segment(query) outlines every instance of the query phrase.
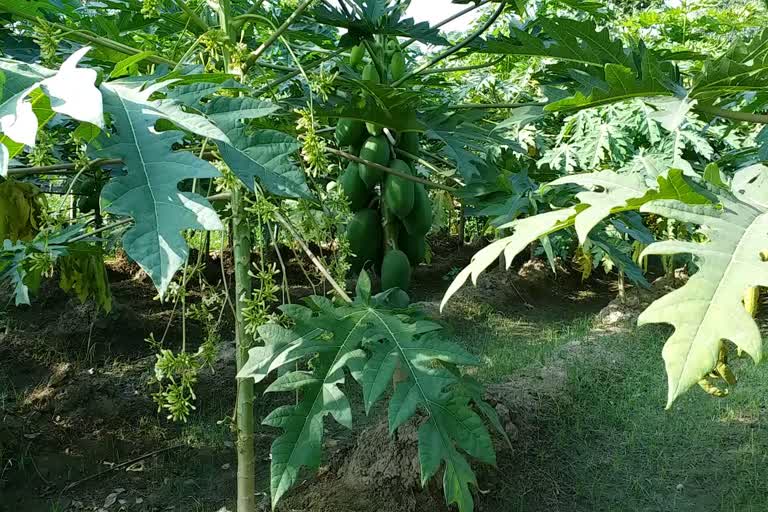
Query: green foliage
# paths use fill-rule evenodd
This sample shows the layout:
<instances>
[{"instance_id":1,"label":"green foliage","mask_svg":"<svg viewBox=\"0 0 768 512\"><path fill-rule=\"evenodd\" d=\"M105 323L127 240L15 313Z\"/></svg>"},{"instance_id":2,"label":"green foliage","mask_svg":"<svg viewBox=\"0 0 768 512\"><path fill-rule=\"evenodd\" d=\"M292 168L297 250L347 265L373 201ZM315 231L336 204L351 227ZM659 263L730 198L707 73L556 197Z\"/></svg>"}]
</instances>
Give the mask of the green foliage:
<instances>
[{"instance_id":1,"label":"green foliage","mask_svg":"<svg viewBox=\"0 0 768 512\"><path fill-rule=\"evenodd\" d=\"M267 388L267 392L299 392L299 404L280 407L265 418L264 423L284 430L272 445L272 502L275 506L288 489L297 483L301 467L317 469L321 461L324 417L329 415L346 428L352 427L352 413L348 398L340 386L348 387L347 373L362 386L366 412L370 410L392 384L396 368L402 368L403 375L396 384L389 406L389 424L391 433L419 412L428 418L419 429L419 458L423 485L443 467L444 492L448 503L457 503L462 512L471 511L473 503L469 485L476 485L475 477L464 453L485 463L495 464L495 456L489 433L473 405L491 415L490 422L498 422L493 411L485 406L477 393L461 393L465 381L456 366L478 365L476 358L457 346L440 337L441 326L424 320L414 320L390 303L394 296L389 293L371 297L368 277L364 272L360 277L356 302L351 305L337 306L322 297L311 297L305 306L287 305L280 308L291 324L290 329L277 324L266 324L258 330L264 346L251 349L248 363L237 376L241 379L251 378L259 383L274 371L286 370Z\"/></svg>"},{"instance_id":2,"label":"green foliage","mask_svg":"<svg viewBox=\"0 0 768 512\"><path fill-rule=\"evenodd\" d=\"M95 153L98 157L122 159L127 169L127 174L112 179L102 190L107 212L131 217L135 223L123 236L123 248L147 273L155 283L161 295L165 293L176 271L188 260L188 246L181 233L187 228L217 230L223 227L207 200L196 194L178 191L177 184L183 180L217 177L218 172L213 166L188 152L173 150L173 145L181 141L182 133L174 130L159 132L154 130L155 123L166 116L149 100L149 91L142 91L126 83L112 82L101 86L104 97L104 108L114 121L114 134L100 137L100 149Z\"/></svg>"}]
</instances>

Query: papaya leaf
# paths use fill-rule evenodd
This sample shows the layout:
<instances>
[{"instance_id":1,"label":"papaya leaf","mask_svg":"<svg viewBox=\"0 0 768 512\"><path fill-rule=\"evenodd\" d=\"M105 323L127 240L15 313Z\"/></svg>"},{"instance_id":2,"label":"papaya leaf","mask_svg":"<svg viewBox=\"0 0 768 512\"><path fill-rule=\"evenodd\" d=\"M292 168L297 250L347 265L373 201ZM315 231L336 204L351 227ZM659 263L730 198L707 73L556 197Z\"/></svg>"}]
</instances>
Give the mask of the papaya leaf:
<instances>
[{"instance_id":1,"label":"papaya leaf","mask_svg":"<svg viewBox=\"0 0 768 512\"><path fill-rule=\"evenodd\" d=\"M393 432L421 408L429 417L419 430L419 456L421 463L421 479L424 484L445 464L443 479L447 503L457 503L464 512L472 511L472 498L468 484L476 485L475 477L464 453L490 464L495 463L495 456L489 434L482 419L470 405L475 403L494 426L499 420L482 399L482 387L476 383L470 388L458 370L456 365L477 365L480 361L460 347L439 338L440 325L424 320L411 321L406 310L387 305L386 297L370 297L370 282L365 274L360 275L357 300L352 304L338 307L325 297L312 297L307 300L308 306L284 305L280 309L291 322L291 329L268 323L257 330L264 345L249 350L249 359L238 375L239 379L252 378L257 382L263 381L270 372L287 369L267 388L267 392L299 392L301 398L298 404L277 408L263 422L283 430L272 446L271 490L274 507L289 488L297 483L301 467L318 468L320 461L324 430L324 417L330 415L341 425L351 428L352 416L349 401L340 387L347 382L346 371L362 386L366 414L392 384L392 378L398 367L405 368L406 378L397 384L389 406L389 428ZM306 365L309 360L308 369L296 369L296 364ZM453 388L467 391L453 393Z\"/></svg>"},{"instance_id":2,"label":"papaya leaf","mask_svg":"<svg viewBox=\"0 0 768 512\"><path fill-rule=\"evenodd\" d=\"M359 7L354 12L355 16L351 19L342 11L324 4L319 4L313 13L313 18L319 22L328 25L347 29L347 33L342 36L340 42L341 46L352 46L364 38L372 39L375 34L412 38L427 44L444 46L449 44L447 40L441 36L438 30L432 27L426 22L417 23L411 18L401 19L397 16L392 15L386 16L388 10L392 10L386 3L379 0L373 0L364 2L356 1Z\"/></svg>"},{"instance_id":3,"label":"papaya leaf","mask_svg":"<svg viewBox=\"0 0 768 512\"><path fill-rule=\"evenodd\" d=\"M691 97L706 103L711 103L719 98L742 94L748 91L765 91L768 86L768 29L763 29L751 37L748 43L742 40L735 41L729 49L721 56L705 61L701 71L694 79L690 93Z\"/></svg>"},{"instance_id":4,"label":"papaya leaf","mask_svg":"<svg viewBox=\"0 0 768 512\"><path fill-rule=\"evenodd\" d=\"M511 35L487 39L482 50L490 53L548 57L560 60L602 68L607 64L613 64L635 71L635 66L631 52L625 48L619 39L612 39L608 29L598 30L594 22L589 20L581 21L564 18L540 18L530 25L530 32L511 26L510 31Z\"/></svg>"},{"instance_id":5,"label":"papaya leaf","mask_svg":"<svg viewBox=\"0 0 768 512\"><path fill-rule=\"evenodd\" d=\"M469 265L458 274L447 290L441 303L441 310L470 277L475 285L480 274L497 260L503 253L508 269L515 257L531 243L554 232L576 225L581 244L597 223L614 213L638 210L645 204L652 201L665 199L676 200L690 204L707 204L712 200L688 183L679 169L670 169L666 175L660 175L657 180L656 188L649 188L639 176L621 175L608 171L563 177L549 184L554 185L576 184L591 189L577 194L580 204L572 207L549 211L538 215L514 221L499 228L510 228L514 230L511 236L495 241L475 254Z\"/></svg>"},{"instance_id":6,"label":"papaya leaf","mask_svg":"<svg viewBox=\"0 0 768 512\"><path fill-rule=\"evenodd\" d=\"M641 211L699 225L708 241L701 243L674 240L657 242L647 247L641 256L688 253L694 256L698 270L685 285L652 303L638 318L639 325L651 323L668 323L676 329L666 343L662 352L668 376L668 394L667 409L681 395L715 367L722 341L728 339L758 362L762 354L762 338L757 324L741 303L744 294L748 288L768 285L768 265L760 255L768 245L768 209L763 205L750 201L748 196L743 196L744 201L725 191L719 191L720 205L691 205L676 201L663 200L650 202L642 207Z\"/></svg>"},{"instance_id":7,"label":"papaya leaf","mask_svg":"<svg viewBox=\"0 0 768 512\"><path fill-rule=\"evenodd\" d=\"M218 177L218 171L210 164L187 152L172 150L173 145L181 141L183 133L175 130L159 132L154 130L155 122L167 115L156 108L156 103L149 100L150 90L140 90L136 85L114 82L102 84L101 89L104 96L104 107L114 122L114 134L103 133L98 140L102 148L95 152L97 157L122 159L127 172L112 178L102 191L102 198L107 204L106 211L113 214L131 217L135 223L124 233L123 244L126 251L150 276L162 296L176 272L188 259L188 246L181 232L187 229L200 229L213 230L222 229L222 224L208 201L199 195L179 191L178 184L185 179Z\"/></svg>"},{"instance_id":8,"label":"papaya leaf","mask_svg":"<svg viewBox=\"0 0 768 512\"><path fill-rule=\"evenodd\" d=\"M223 159L232 170L249 189L253 190L258 181L267 191L278 196L296 198L308 198L312 195L307 185L304 173L293 160L301 147L300 142L292 136L280 131L264 129L250 130L242 120L255 119L267 116L277 111L279 107L273 103L249 97L213 97L203 110L211 118L225 131L228 141L216 141Z\"/></svg>"},{"instance_id":9,"label":"papaya leaf","mask_svg":"<svg viewBox=\"0 0 768 512\"><path fill-rule=\"evenodd\" d=\"M373 325L367 335L372 341L372 354L363 371L364 400L367 410L392 382L398 367L403 375L398 379L388 410L390 433L394 431L421 408L427 415L427 419L418 430L421 481L424 486L444 463L443 486L447 505L456 504L461 512L469 512L474 508L470 485L477 485L476 478L466 458L459 450L485 463L496 464L495 454L490 436L482 419L469 405L469 399L465 396L448 392L450 386L457 383L457 376L434 362L452 365L478 365L479 361L475 357L453 343L440 339L431 322L404 323L396 316L373 310Z\"/></svg>"}]
</instances>

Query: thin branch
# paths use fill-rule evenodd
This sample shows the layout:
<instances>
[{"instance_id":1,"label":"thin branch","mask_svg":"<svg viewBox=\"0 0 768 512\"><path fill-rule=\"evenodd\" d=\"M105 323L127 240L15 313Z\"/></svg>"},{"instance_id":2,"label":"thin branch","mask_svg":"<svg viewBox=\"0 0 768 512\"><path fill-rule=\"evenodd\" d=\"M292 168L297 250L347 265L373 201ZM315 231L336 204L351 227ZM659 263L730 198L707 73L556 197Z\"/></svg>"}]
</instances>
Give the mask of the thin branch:
<instances>
[{"instance_id":1,"label":"thin branch","mask_svg":"<svg viewBox=\"0 0 768 512\"><path fill-rule=\"evenodd\" d=\"M286 19L284 23L273 32L267 40L254 51L250 55L246 64L246 67L252 62L256 61L290 26L306 9L315 0L305 0L299 5L298 5L291 15Z\"/></svg>"},{"instance_id":2,"label":"thin branch","mask_svg":"<svg viewBox=\"0 0 768 512\"><path fill-rule=\"evenodd\" d=\"M189 17L191 21L199 27L203 32L207 32L210 28L206 22L202 19L187 5L185 0L174 0L175 4L180 7L185 14Z\"/></svg>"},{"instance_id":3,"label":"thin branch","mask_svg":"<svg viewBox=\"0 0 768 512\"><path fill-rule=\"evenodd\" d=\"M472 5L443 20L430 28L436 29L440 28L445 25L480 7L489 3L492 0L486 0ZM411 38L402 44L401 48L405 48L418 41L416 38Z\"/></svg>"},{"instance_id":4,"label":"thin branch","mask_svg":"<svg viewBox=\"0 0 768 512\"><path fill-rule=\"evenodd\" d=\"M697 111L713 115L726 119L748 122L758 124L768 124L768 114L759 114L747 112L743 112L728 110L713 106L699 105L698 104L693 108Z\"/></svg>"},{"instance_id":5,"label":"thin branch","mask_svg":"<svg viewBox=\"0 0 768 512\"><path fill-rule=\"evenodd\" d=\"M290 222L281 213L276 211L274 214L275 218L291 235L299 244L306 254L342 299L348 303L352 303L352 299L332 276L323 264L314 254L298 232Z\"/></svg>"},{"instance_id":6,"label":"thin branch","mask_svg":"<svg viewBox=\"0 0 768 512\"><path fill-rule=\"evenodd\" d=\"M407 80L447 58L455 54L470 44L492 26L502 13L506 6L506 0L500 2L499 6L496 10L483 25L460 42L449 48L426 63L421 65L415 70L393 83L391 87L397 87Z\"/></svg>"},{"instance_id":7,"label":"thin branch","mask_svg":"<svg viewBox=\"0 0 768 512\"><path fill-rule=\"evenodd\" d=\"M421 184L432 188L436 188L442 190L452 193L456 193L458 191L451 187L432 182L422 178L398 171L389 167L381 165L377 163L363 159L347 152L329 147L325 149L330 153L373 168L383 172L397 176L403 179Z\"/></svg>"},{"instance_id":8,"label":"thin branch","mask_svg":"<svg viewBox=\"0 0 768 512\"><path fill-rule=\"evenodd\" d=\"M102 232L118 228L130 223L133 222L133 218L126 218L111 224L106 225L93 231L80 235L69 240L68 243L73 243L84 240Z\"/></svg>"},{"instance_id":9,"label":"thin branch","mask_svg":"<svg viewBox=\"0 0 768 512\"><path fill-rule=\"evenodd\" d=\"M254 95L260 96L266 93L285 82L291 80L302 73L298 69L294 71L276 79L270 82L256 91ZM318 59L318 60L310 64L303 66L305 71L313 69L342 53L343 50L339 49L332 54Z\"/></svg>"}]
</instances>

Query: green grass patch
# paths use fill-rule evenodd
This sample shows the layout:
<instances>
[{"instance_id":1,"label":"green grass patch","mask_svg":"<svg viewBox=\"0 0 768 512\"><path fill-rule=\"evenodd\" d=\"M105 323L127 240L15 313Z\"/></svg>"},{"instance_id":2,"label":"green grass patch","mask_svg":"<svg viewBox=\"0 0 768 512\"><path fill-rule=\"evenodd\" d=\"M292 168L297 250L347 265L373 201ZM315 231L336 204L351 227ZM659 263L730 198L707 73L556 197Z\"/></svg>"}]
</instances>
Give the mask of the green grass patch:
<instances>
[{"instance_id":1,"label":"green grass patch","mask_svg":"<svg viewBox=\"0 0 768 512\"><path fill-rule=\"evenodd\" d=\"M768 397L768 366L741 359L732 364L741 381L726 399L711 398L696 386L678 400L670 411L665 411L666 379L660 351L669 332L656 326L622 334L601 336L588 348L617 362L606 365L606 358L585 356L568 363L568 383L561 397L546 405L541 417L529 419L537 425L534 438L521 439L510 460L500 462L498 486L487 497L485 510L549 511L554 510L651 512L724 511L755 512L768 510L768 431L764 423ZM483 377L493 380L504 372L529 363L550 352L570 336L578 338L589 323L583 319L568 322L551 331L543 329L526 343L520 335L520 326L493 321L487 329L492 336L459 336L467 346L495 361L490 368L482 370Z\"/></svg>"}]
</instances>

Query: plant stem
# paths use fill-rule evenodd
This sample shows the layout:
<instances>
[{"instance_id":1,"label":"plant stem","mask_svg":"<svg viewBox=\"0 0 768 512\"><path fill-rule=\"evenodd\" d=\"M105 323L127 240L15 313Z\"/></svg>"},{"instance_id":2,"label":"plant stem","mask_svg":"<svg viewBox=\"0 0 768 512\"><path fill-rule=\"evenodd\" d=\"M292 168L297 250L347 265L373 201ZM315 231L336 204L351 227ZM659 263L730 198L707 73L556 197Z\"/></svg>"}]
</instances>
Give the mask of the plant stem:
<instances>
[{"instance_id":1,"label":"plant stem","mask_svg":"<svg viewBox=\"0 0 768 512\"><path fill-rule=\"evenodd\" d=\"M274 31L267 40L263 43L254 51L249 56L246 64L246 68L250 65L249 63L255 62L290 26L306 9L315 0L305 0L300 4L299 4L291 15L287 18L283 24Z\"/></svg>"},{"instance_id":2,"label":"plant stem","mask_svg":"<svg viewBox=\"0 0 768 512\"><path fill-rule=\"evenodd\" d=\"M254 93L257 97L267 93L279 85L287 81L292 79L301 74L301 70L297 69L296 70L272 81L259 89ZM305 71L313 69L319 66L323 63L333 58L342 53L341 48L332 54L326 56L318 59L318 60L308 65L303 66Z\"/></svg>"},{"instance_id":3,"label":"plant stem","mask_svg":"<svg viewBox=\"0 0 768 512\"><path fill-rule=\"evenodd\" d=\"M352 300L342 287L338 283L319 259L314 254L293 225L281 213L276 211L274 214L275 218L291 235L299 244L306 254L334 289L341 299L352 304Z\"/></svg>"},{"instance_id":4,"label":"plant stem","mask_svg":"<svg viewBox=\"0 0 768 512\"><path fill-rule=\"evenodd\" d=\"M699 105L695 105L694 110L727 119L748 122L758 124L768 124L768 114L759 114L747 112L732 111L713 106Z\"/></svg>"},{"instance_id":5,"label":"plant stem","mask_svg":"<svg viewBox=\"0 0 768 512\"><path fill-rule=\"evenodd\" d=\"M442 28L441 27L486 4L490 3L490 0L485 0L472 5L443 20L432 27L434 29ZM417 38L411 38L403 43L400 48L404 49L417 41Z\"/></svg>"},{"instance_id":6,"label":"plant stem","mask_svg":"<svg viewBox=\"0 0 768 512\"><path fill-rule=\"evenodd\" d=\"M187 4L186 6L186 0L174 0L175 4L181 8L183 12L187 15L192 22L200 28L203 32L207 32L210 28L205 21L200 18Z\"/></svg>"},{"instance_id":7,"label":"plant stem","mask_svg":"<svg viewBox=\"0 0 768 512\"><path fill-rule=\"evenodd\" d=\"M451 193L455 193L458 191L451 187L432 182L422 178L401 172L396 170L359 157L344 151L329 147L325 149L330 153L334 154L355 162L366 165L386 173L394 175L406 180L415 182L430 187L446 191Z\"/></svg>"},{"instance_id":8,"label":"plant stem","mask_svg":"<svg viewBox=\"0 0 768 512\"><path fill-rule=\"evenodd\" d=\"M66 172L62 173L57 171L71 171L77 169L77 164L71 163L63 163L53 165L33 167L11 168L8 171L8 176L23 176L41 174L67 174ZM107 165L112 165L124 163L121 159L98 159L89 162L86 166L88 168L92 168L96 166Z\"/></svg>"},{"instance_id":9,"label":"plant stem","mask_svg":"<svg viewBox=\"0 0 768 512\"><path fill-rule=\"evenodd\" d=\"M397 87L407 80L447 58L455 54L459 51L464 48L490 28L502 13L506 5L506 0L500 2L499 6L496 10L483 25L463 40L449 48L426 63L421 65L415 70L407 74L392 84L392 87Z\"/></svg>"},{"instance_id":10,"label":"plant stem","mask_svg":"<svg viewBox=\"0 0 768 512\"><path fill-rule=\"evenodd\" d=\"M84 240L95 235L105 231L111 230L122 226L130 223L134 220L131 218L126 218L128 219L123 219L114 223L103 226L93 231L80 235L69 240L68 243L73 243Z\"/></svg>"},{"instance_id":11,"label":"plant stem","mask_svg":"<svg viewBox=\"0 0 768 512\"><path fill-rule=\"evenodd\" d=\"M251 251L250 228L247 221L241 189L235 187L232 191L232 224L234 244L235 288L235 301L236 361L238 373L248 360L248 352L254 343L252 337L246 332L243 311L244 307L243 300L250 297L252 293L251 278L249 274ZM237 451L238 462L237 479L237 512L253 512L255 508L255 463L254 412L253 408L254 398L254 379L237 379L236 415Z\"/></svg>"}]
</instances>

